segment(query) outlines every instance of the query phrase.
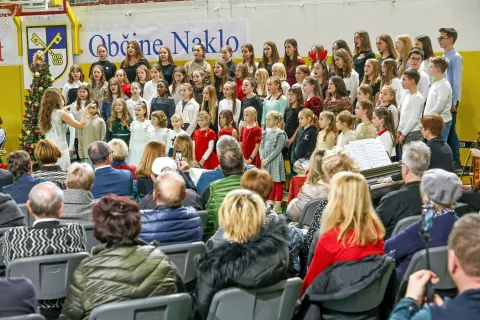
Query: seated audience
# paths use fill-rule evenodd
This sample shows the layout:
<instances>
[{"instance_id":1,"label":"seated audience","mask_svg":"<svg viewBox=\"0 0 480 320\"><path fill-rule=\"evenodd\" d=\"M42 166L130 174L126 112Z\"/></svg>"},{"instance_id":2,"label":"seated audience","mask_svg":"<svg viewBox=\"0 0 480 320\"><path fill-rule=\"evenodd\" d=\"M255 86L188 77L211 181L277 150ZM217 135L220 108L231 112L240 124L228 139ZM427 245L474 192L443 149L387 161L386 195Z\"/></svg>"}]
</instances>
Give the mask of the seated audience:
<instances>
[{"instance_id":1,"label":"seated audience","mask_svg":"<svg viewBox=\"0 0 480 320\"><path fill-rule=\"evenodd\" d=\"M0 314L2 318L7 317L26 316L30 314L34 314L38 312L38 303L34 285L29 279L21 277L14 277L12 278L0 278Z\"/></svg>"},{"instance_id":2,"label":"seated audience","mask_svg":"<svg viewBox=\"0 0 480 320\"><path fill-rule=\"evenodd\" d=\"M150 141L146 146L143 153L139 164L136 170L138 192L141 199L148 194L153 190L153 182L151 177L152 171L151 172L152 165L155 159L166 156L166 147L164 143L160 141Z\"/></svg>"},{"instance_id":3,"label":"seated audience","mask_svg":"<svg viewBox=\"0 0 480 320\"><path fill-rule=\"evenodd\" d=\"M62 169L57 163L58 159L60 159L62 155L60 150L54 141L50 139L42 139L38 141L38 142L34 152L35 158L40 161L42 165L39 170L32 172L32 176L36 178L44 178L56 184L63 190L65 189L65 183L67 176L67 171Z\"/></svg>"},{"instance_id":4,"label":"seated audience","mask_svg":"<svg viewBox=\"0 0 480 320\"><path fill-rule=\"evenodd\" d=\"M21 226L25 226L25 216L18 206L15 202L10 195L6 194L0 192L0 228L13 227Z\"/></svg>"},{"instance_id":5,"label":"seated audience","mask_svg":"<svg viewBox=\"0 0 480 320\"><path fill-rule=\"evenodd\" d=\"M0 169L0 190L5 186L9 185L14 183L14 179L12 174L8 171L3 169Z\"/></svg>"},{"instance_id":6,"label":"seated audience","mask_svg":"<svg viewBox=\"0 0 480 320\"><path fill-rule=\"evenodd\" d=\"M213 296L216 292L229 287L241 287L247 289L256 289L272 285L286 278L289 261L289 252L287 244L287 229L286 225L274 222L264 225L265 217L265 204L260 196L248 190L234 190L227 194L218 212L219 226L225 230L224 236L228 241L198 257L196 261L197 277L197 285L193 300L194 319L206 319Z\"/></svg>"},{"instance_id":7,"label":"seated audience","mask_svg":"<svg viewBox=\"0 0 480 320\"><path fill-rule=\"evenodd\" d=\"M97 199L107 194L112 193L121 196L132 196L133 188L133 179L132 174L128 171L114 169L111 165L113 162L111 149L107 143L100 141L91 143L88 149L88 153L89 159L95 168L95 177L92 189L91 191L94 198Z\"/></svg>"},{"instance_id":8,"label":"seated audience","mask_svg":"<svg viewBox=\"0 0 480 320\"><path fill-rule=\"evenodd\" d=\"M188 187L194 185L190 178L180 170L177 169L177 165L175 161L171 158L167 157L160 157L155 159L152 165L152 170L151 178L153 182L161 173L167 170L177 172L181 176L184 181L186 185L186 197L182 201L182 206L187 207L191 207L197 211L203 210L203 206L200 199L199 195L193 190ZM141 210L154 209L157 205L155 200L153 200L153 190L140 200L139 206Z\"/></svg>"},{"instance_id":9,"label":"seated audience","mask_svg":"<svg viewBox=\"0 0 480 320\"><path fill-rule=\"evenodd\" d=\"M390 316L390 320L424 320L455 319L472 320L480 318L480 259L480 246L478 240L480 236L480 216L476 214L467 214L455 223L448 239L448 262L447 267L453 281L457 286L459 293L454 299L444 301L436 294L432 305L424 302L427 283L437 284L440 279L432 272L428 270L422 270L415 273L410 276L405 298L398 303Z\"/></svg>"},{"instance_id":10,"label":"seated audience","mask_svg":"<svg viewBox=\"0 0 480 320\"><path fill-rule=\"evenodd\" d=\"M168 170L159 174L154 183L153 198L157 205L153 210L141 211L141 225L140 238L148 243L155 240L161 245L166 245L201 241L203 232L201 220L196 210L190 207L183 207L182 202L186 196L186 189L184 180L179 174L173 171Z\"/></svg>"},{"instance_id":11,"label":"seated audience","mask_svg":"<svg viewBox=\"0 0 480 320\"><path fill-rule=\"evenodd\" d=\"M2 192L10 195L17 204L22 204L27 202L30 191L35 185L47 181L47 179L41 178L37 179L32 176L32 163L29 154L22 150L10 153L7 159L8 170L13 176L15 182L13 184L2 187Z\"/></svg>"},{"instance_id":12,"label":"seated audience","mask_svg":"<svg viewBox=\"0 0 480 320\"><path fill-rule=\"evenodd\" d=\"M138 238L141 227L140 213L136 201L110 194L98 200L93 207L94 236L101 244L94 247L92 256L83 260L77 268L72 278L59 320L79 320L88 319L90 312L95 308L104 304L167 295L184 292L184 286L176 268L172 264L164 253L154 245L147 245Z\"/></svg>"},{"instance_id":13,"label":"seated audience","mask_svg":"<svg viewBox=\"0 0 480 320\"><path fill-rule=\"evenodd\" d=\"M125 160L128 156L128 147L126 143L121 139L112 139L108 144L112 152L112 160L113 158L112 167L121 170L127 170L131 172L134 180L137 180L136 173L136 166L127 164Z\"/></svg>"},{"instance_id":14,"label":"seated audience","mask_svg":"<svg viewBox=\"0 0 480 320\"><path fill-rule=\"evenodd\" d=\"M430 161L430 148L422 142L416 141L408 144L403 148L402 159L401 174L405 184L398 190L392 191L382 197L376 211L386 229L385 239L389 239L396 225L402 219L414 215L420 215L422 210L422 200L420 194L420 184L423 174L428 168Z\"/></svg>"},{"instance_id":15,"label":"seated audience","mask_svg":"<svg viewBox=\"0 0 480 320\"><path fill-rule=\"evenodd\" d=\"M322 169L325 178L325 182L329 185L334 175L340 172L346 171L358 173L359 169L356 164L354 159L350 155L349 153L340 149L336 149L332 151L328 151L322 161ZM304 228L305 232L304 245L302 249L302 256L307 257L312 241L320 227L323 212L328 202L327 196L320 201L315 212L310 226L298 226Z\"/></svg>"},{"instance_id":16,"label":"seated audience","mask_svg":"<svg viewBox=\"0 0 480 320\"><path fill-rule=\"evenodd\" d=\"M72 163L69 168L67 178L66 185L67 189L63 191L64 199L64 206L60 219L62 223L76 223L83 224L92 222L92 206L94 202L91 192L95 176L94 172L90 165L86 163Z\"/></svg>"},{"instance_id":17,"label":"seated audience","mask_svg":"<svg viewBox=\"0 0 480 320\"><path fill-rule=\"evenodd\" d=\"M431 151L430 169L437 168L450 172L454 172L453 165L453 155L450 147L442 137L442 133L445 125L443 120L440 115L436 114L424 115L420 121L420 129L423 136L426 141L426 144L430 147Z\"/></svg>"},{"instance_id":18,"label":"seated audience","mask_svg":"<svg viewBox=\"0 0 480 320\"><path fill-rule=\"evenodd\" d=\"M297 197L290 202L287 207L286 214L291 221L298 222L301 216L303 209L307 203L314 200L328 197L328 186L324 181L322 166L322 159L325 155L326 149L316 149L313 153L309 161L308 171L305 183L302 187Z\"/></svg>"},{"instance_id":19,"label":"seated audience","mask_svg":"<svg viewBox=\"0 0 480 320\"><path fill-rule=\"evenodd\" d=\"M462 184L459 178L454 174L441 169L431 169L424 173L420 187L421 192L424 204L432 204L435 210L432 227L430 231L430 237L429 248L447 245L448 237L455 222L458 218L455 214L454 205L457 199L461 196L462 190ZM417 221L398 234L387 240L385 244L385 253L392 253L392 257L399 263L397 270L396 268L397 277L402 278L414 254L419 251L425 249L425 244L420 234L421 221Z\"/></svg>"},{"instance_id":20,"label":"seated audience","mask_svg":"<svg viewBox=\"0 0 480 320\"><path fill-rule=\"evenodd\" d=\"M218 211L226 195L231 191L240 188L240 181L244 171L244 160L242 152L238 144L234 145L232 143L232 148L226 149L219 154L220 168L224 175L224 178L211 182L207 188L202 192L201 197L202 204L208 213L208 224L204 231L204 241L208 240L215 233L218 228Z\"/></svg>"},{"instance_id":21,"label":"seated audience","mask_svg":"<svg viewBox=\"0 0 480 320\"><path fill-rule=\"evenodd\" d=\"M373 209L368 185L362 174L348 172L339 172L332 179L330 185L329 201L324 210L320 232L320 236L316 245L313 258L303 281L301 295L314 281L317 276L330 265L345 261L357 261L374 254L383 255L384 249L384 243L383 239L385 230L380 220Z\"/></svg>"}]
</instances>

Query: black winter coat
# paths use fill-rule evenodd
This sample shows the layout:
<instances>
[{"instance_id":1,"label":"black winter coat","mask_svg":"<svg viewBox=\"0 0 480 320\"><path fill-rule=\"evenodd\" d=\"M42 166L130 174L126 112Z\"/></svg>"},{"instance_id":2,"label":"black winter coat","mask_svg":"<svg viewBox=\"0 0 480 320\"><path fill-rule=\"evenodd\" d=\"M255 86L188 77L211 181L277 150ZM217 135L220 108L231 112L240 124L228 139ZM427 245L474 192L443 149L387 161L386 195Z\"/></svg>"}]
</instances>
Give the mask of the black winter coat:
<instances>
[{"instance_id":1,"label":"black winter coat","mask_svg":"<svg viewBox=\"0 0 480 320\"><path fill-rule=\"evenodd\" d=\"M272 285L287 278L289 260L288 237L288 230L285 224L272 222L264 226L259 233L244 243L229 242L219 246L214 250L208 252L197 258L196 262L197 272L197 284L196 291L193 297L193 305L194 319L206 319L214 295L220 290L231 287L237 287L247 289L256 289Z\"/></svg>"}]
</instances>

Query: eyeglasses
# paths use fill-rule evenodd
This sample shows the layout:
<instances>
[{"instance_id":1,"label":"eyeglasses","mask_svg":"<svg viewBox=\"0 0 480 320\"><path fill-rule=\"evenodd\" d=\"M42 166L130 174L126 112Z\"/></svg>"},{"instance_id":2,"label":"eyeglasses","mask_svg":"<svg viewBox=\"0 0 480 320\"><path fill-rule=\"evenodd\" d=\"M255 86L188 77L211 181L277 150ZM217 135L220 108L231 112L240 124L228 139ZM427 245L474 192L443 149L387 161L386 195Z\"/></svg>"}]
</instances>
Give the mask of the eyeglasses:
<instances>
[{"instance_id":1,"label":"eyeglasses","mask_svg":"<svg viewBox=\"0 0 480 320\"><path fill-rule=\"evenodd\" d=\"M413 61L422 61L422 58L417 58L411 57L410 60Z\"/></svg>"},{"instance_id":2,"label":"eyeglasses","mask_svg":"<svg viewBox=\"0 0 480 320\"><path fill-rule=\"evenodd\" d=\"M439 37L438 36L437 41L442 41L440 40L451 38L447 36L445 37Z\"/></svg>"}]
</instances>

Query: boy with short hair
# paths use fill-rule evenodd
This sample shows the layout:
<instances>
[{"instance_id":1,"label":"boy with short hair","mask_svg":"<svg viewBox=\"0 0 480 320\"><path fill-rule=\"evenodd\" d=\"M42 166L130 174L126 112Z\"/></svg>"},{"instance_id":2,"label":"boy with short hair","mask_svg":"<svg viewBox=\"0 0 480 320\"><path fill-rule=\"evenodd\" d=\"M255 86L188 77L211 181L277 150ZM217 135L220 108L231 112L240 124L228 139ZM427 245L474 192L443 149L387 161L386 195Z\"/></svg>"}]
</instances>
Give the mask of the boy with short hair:
<instances>
[{"instance_id":1,"label":"boy with short hair","mask_svg":"<svg viewBox=\"0 0 480 320\"><path fill-rule=\"evenodd\" d=\"M452 116L451 112L452 98L452 89L450 84L443 74L446 72L448 65L448 61L443 57L436 57L438 56L430 58L429 74L434 78L435 82L431 85L429 90L424 113L425 115L430 114L437 114L441 116L444 121L445 125L442 135L443 140L446 142L448 138L449 131L452 124Z\"/></svg>"},{"instance_id":2,"label":"boy with short hair","mask_svg":"<svg viewBox=\"0 0 480 320\"><path fill-rule=\"evenodd\" d=\"M445 51L443 56L448 62L448 67L445 76L452 88L452 103L451 108L452 118L452 122L448 139L448 143L452 149L454 162L454 168L457 169L461 168L460 162L459 145L459 140L456 131L456 123L457 111L461 97L461 93L463 65L463 60L461 56L454 48L454 43L456 42L458 35L457 31L453 28L440 28L439 31L440 35L437 39L440 47Z\"/></svg>"},{"instance_id":3,"label":"boy with short hair","mask_svg":"<svg viewBox=\"0 0 480 320\"><path fill-rule=\"evenodd\" d=\"M410 68L418 71L420 75L420 79L418 85L418 90L422 95L425 102L429 91L430 81L429 76L422 70L421 66L424 59L424 51L416 47L415 47L410 50L408 55Z\"/></svg>"},{"instance_id":4,"label":"boy with short hair","mask_svg":"<svg viewBox=\"0 0 480 320\"><path fill-rule=\"evenodd\" d=\"M398 133L397 133L399 144L405 144L413 141L417 141L423 139L419 126L420 119L422 114L424 104L424 100L421 94L417 89L417 86L420 80L420 75L418 71L413 69L407 69L402 76L402 85L404 92L400 105L401 105L401 113L398 128Z\"/></svg>"}]
</instances>

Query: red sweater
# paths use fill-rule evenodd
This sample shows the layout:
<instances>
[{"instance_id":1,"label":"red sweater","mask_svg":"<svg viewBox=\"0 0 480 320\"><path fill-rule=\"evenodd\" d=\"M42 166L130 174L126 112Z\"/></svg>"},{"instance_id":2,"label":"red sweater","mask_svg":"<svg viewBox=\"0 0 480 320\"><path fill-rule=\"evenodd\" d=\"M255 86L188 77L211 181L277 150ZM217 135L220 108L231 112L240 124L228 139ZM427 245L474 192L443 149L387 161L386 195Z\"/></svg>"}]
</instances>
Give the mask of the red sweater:
<instances>
[{"instance_id":1,"label":"red sweater","mask_svg":"<svg viewBox=\"0 0 480 320\"><path fill-rule=\"evenodd\" d=\"M312 110L312 111L317 117L318 118L323 109L323 105L322 102L319 97L315 96L314 96L309 100L305 100L304 102L304 106L302 107L307 108Z\"/></svg>"},{"instance_id":2,"label":"red sweater","mask_svg":"<svg viewBox=\"0 0 480 320\"><path fill-rule=\"evenodd\" d=\"M237 79L236 82L236 98L241 101L246 95L243 91L243 80ZM241 120L243 120L242 118ZM236 122L236 119L235 120Z\"/></svg>"},{"instance_id":3,"label":"red sweater","mask_svg":"<svg viewBox=\"0 0 480 320\"><path fill-rule=\"evenodd\" d=\"M376 254L383 255L384 253L384 243L383 239L375 244L368 244L364 247L358 246L343 247L337 240L340 229L336 228L329 231L320 236L315 249L315 253L302 284L302 288L300 297L304 295L305 290L312 284L317 276L325 269L330 266L339 262L360 260L368 256ZM353 229L348 235L347 239L350 239L353 235Z\"/></svg>"}]
</instances>

